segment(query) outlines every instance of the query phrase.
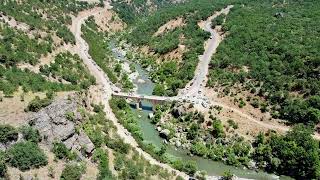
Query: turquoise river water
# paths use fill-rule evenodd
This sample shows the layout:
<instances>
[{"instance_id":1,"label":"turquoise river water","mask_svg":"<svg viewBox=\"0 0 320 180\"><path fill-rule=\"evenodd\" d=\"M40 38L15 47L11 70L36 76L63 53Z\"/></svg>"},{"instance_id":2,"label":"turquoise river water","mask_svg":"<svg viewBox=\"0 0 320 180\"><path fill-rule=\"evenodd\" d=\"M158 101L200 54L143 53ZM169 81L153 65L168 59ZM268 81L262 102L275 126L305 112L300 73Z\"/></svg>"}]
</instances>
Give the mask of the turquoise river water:
<instances>
[{"instance_id":1,"label":"turquoise river water","mask_svg":"<svg viewBox=\"0 0 320 180\"><path fill-rule=\"evenodd\" d=\"M180 158L185 161L186 160L191 160L195 161L197 165L199 170L204 170L210 175L218 176L222 176L225 171L229 170L238 177L252 179L266 180L281 179L285 180L291 178L281 176L281 177L261 171L257 171L230 166L223 164L225 163L213 161L208 159L196 156L192 156L188 155L188 151L183 149L177 149L173 146L169 145L167 149L167 153L176 157ZM150 121L147 115L152 112L152 105L147 102L142 102L142 105L150 108L143 108L143 110L131 109L139 115L139 124L143 132L143 136L144 140L152 143L156 146L160 148L164 144L163 141L155 127ZM139 73L138 78L133 82L138 86L137 92L138 94L151 95L154 87L154 83L150 80L147 72L138 64L134 64L137 72ZM113 49L113 53L115 57L123 61L127 61L124 55L117 50ZM136 80L143 79L145 83L140 83ZM110 44L110 48L115 48L114 44Z\"/></svg>"}]
</instances>

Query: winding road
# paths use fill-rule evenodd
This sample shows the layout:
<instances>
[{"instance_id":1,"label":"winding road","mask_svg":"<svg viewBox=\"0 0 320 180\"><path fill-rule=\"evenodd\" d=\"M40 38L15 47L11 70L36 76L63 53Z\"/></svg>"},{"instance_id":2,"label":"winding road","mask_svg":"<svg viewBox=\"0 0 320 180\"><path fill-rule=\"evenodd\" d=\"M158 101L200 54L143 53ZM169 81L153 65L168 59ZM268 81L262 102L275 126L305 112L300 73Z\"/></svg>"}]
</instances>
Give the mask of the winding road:
<instances>
[{"instance_id":1,"label":"winding road","mask_svg":"<svg viewBox=\"0 0 320 180\"><path fill-rule=\"evenodd\" d=\"M116 87L111 83L106 75L97 65L90 56L88 52L89 48L87 43L85 41L81 36L81 26L89 16L95 15L102 12L104 8L111 9L111 7L108 2L105 2L105 7L103 8L97 7L87 11L80 12L78 16L73 18L72 23L70 30L75 35L76 41L76 47L78 50L78 54L83 60L84 64L88 67L89 71L94 75L96 79L98 84L102 85L104 91L103 104L105 107L104 111L106 112L108 118L113 122L117 129L117 133L124 141L124 142L129 144L140 154L147 160L152 164L157 165L164 169L174 172L185 179L188 179L189 176L183 172L175 170L170 166L166 164L160 162L155 159L149 154L144 151L140 148L135 140L125 128L120 124L115 116L112 111L109 105L109 100L113 92Z\"/></svg>"},{"instance_id":2,"label":"winding road","mask_svg":"<svg viewBox=\"0 0 320 180\"><path fill-rule=\"evenodd\" d=\"M95 77L98 84L102 85L104 93L103 94L103 103L105 107L104 111L106 112L108 119L112 121L116 127L117 133L124 141L124 142L129 144L147 160L152 164L160 166L162 168L175 173L185 179L189 179L189 176L183 172L175 170L167 164L162 163L153 158L152 156L141 149L135 139L131 135L118 121L109 105L109 101L113 94L119 94L120 90L113 84L111 82L103 71L94 61L88 53L89 47L85 40L81 36L81 26L89 16L93 16L102 12L107 8L108 10L112 8L108 2L105 2L105 8L97 7L79 13L77 17L73 17L72 21L72 25L70 28L71 32L75 35L77 52L80 57L89 70ZM199 59L199 63L196 70L194 79L187 84L186 88L180 91L177 97L168 98L172 100L185 99L191 101L206 102L210 101L202 94L202 92L207 80L208 69L211 59L222 39L221 35L216 30L211 28L211 20L223 13L227 14L233 6L231 5L223 9L215 13L215 14L206 20L203 27L203 30L210 32L211 36L204 54ZM230 109L248 119L255 122L260 125L266 126L265 123L258 121L236 109L211 101L210 104L222 106L223 108ZM277 129L279 128L271 125L267 127L273 129ZM166 97L149 97L151 98L166 99ZM286 131L290 128L285 128L280 130ZM218 179L218 177L209 177L214 179ZM200 98L204 101L199 101ZM125 96L129 94L122 94Z\"/></svg>"},{"instance_id":3,"label":"winding road","mask_svg":"<svg viewBox=\"0 0 320 180\"><path fill-rule=\"evenodd\" d=\"M204 54L200 56L198 65L195 72L195 77L187 84L185 88L180 91L179 96L196 96L202 92L206 84L207 75L208 75L209 64L211 60L212 56L216 51L217 48L222 41L223 40L222 36L218 33L216 29L212 29L211 26L211 21L217 17L222 14L228 14L233 5L230 5L225 8L217 12L212 16L207 19L201 26L202 29L210 33L211 35L206 48Z\"/></svg>"}]
</instances>

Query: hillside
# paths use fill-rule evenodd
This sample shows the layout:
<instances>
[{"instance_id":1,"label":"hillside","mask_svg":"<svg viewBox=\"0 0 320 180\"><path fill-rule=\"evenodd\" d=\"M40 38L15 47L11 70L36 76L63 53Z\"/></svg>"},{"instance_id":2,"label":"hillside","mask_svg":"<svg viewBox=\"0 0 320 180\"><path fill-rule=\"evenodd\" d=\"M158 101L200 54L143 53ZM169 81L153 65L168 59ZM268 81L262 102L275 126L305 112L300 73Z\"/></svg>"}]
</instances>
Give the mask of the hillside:
<instances>
[{"instance_id":1,"label":"hillside","mask_svg":"<svg viewBox=\"0 0 320 180\"><path fill-rule=\"evenodd\" d=\"M320 174L320 63L320 31L320 2L313 0L298 1L288 0L93 0L3 0L0 5L0 179L62 179L66 180L105 179L159 179L163 180L200 179L320 179Z\"/></svg>"}]
</instances>

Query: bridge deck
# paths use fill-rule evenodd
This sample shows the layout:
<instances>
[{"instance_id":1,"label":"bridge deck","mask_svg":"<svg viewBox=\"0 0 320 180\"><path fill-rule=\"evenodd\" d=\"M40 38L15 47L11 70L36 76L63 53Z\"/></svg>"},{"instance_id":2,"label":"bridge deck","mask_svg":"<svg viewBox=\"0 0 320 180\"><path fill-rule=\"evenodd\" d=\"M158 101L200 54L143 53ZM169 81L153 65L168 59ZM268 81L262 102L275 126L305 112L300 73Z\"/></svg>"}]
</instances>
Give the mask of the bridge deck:
<instances>
[{"instance_id":1,"label":"bridge deck","mask_svg":"<svg viewBox=\"0 0 320 180\"><path fill-rule=\"evenodd\" d=\"M118 97L122 97L126 98L142 100L157 101L172 101L176 99L175 97L158 96L150 95L141 95L129 93L125 93L119 92L121 93L114 93L111 95Z\"/></svg>"}]
</instances>

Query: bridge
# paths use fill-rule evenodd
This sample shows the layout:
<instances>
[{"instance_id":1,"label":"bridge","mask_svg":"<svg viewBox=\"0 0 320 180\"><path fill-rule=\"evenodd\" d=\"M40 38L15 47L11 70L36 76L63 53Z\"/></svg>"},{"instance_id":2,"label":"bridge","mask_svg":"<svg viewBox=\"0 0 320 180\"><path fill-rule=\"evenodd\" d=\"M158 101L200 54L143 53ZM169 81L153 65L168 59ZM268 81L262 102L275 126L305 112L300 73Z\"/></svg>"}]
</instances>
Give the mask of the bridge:
<instances>
[{"instance_id":1,"label":"bridge","mask_svg":"<svg viewBox=\"0 0 320 180\"><path fill-rule=\"evenodd\" d=\"M121 92L117 93L113 92L111 96L118 97L133 100L135 103L136 101L136 108L138 109L142 107L142 101L146 101L151 103L152 105L163 104L166 102L170 102L176 100L178 100L178 98L176 97L156 96L152 95L142 95L130 93L125 93Z\"/></svg>"}]
</instances>

